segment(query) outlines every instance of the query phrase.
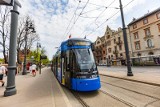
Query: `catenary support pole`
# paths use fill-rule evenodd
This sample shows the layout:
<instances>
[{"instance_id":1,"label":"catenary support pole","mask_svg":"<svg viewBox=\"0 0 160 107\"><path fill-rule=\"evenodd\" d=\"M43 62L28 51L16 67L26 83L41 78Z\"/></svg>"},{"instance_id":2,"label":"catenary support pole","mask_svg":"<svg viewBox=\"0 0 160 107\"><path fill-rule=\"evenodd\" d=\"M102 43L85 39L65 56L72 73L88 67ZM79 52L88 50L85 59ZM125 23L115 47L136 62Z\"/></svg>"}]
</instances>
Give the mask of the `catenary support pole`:
<instances>
[{"instance_id":1,"label":"catenary support pole","mask_svg":"<svg viewBox=\"0 0 160 107\"><path fill-rule=\"evenodd\" d=\"M130 60L129 51L127 39L127 35L126 30L124 19L123 12L122 4L121 0L119 0L120 4L120 10L121 14L122 24L123 28L121 29L123 29L123 33L124 43L126 56L127 62L127 76L133 76L133 74L131 68L131 64Z\"/></svg>"}]
</instances>

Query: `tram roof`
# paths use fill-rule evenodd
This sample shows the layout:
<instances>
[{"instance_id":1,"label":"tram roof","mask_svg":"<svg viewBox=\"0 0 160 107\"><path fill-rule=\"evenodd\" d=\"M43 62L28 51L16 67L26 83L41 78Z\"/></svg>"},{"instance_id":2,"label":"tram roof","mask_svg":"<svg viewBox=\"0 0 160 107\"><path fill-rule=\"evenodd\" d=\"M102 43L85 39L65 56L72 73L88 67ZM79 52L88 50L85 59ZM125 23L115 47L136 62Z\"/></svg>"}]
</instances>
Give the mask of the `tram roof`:
<instances>
[{"instance_id":1,"label":"tram roof","mask_svg":"<svg viewBox=\"0 0 160 107\"><path fill-rule=\"evenodd\" d=\"M67 40L62 42L61 45L62 45L66 43L71 40L80 40L92 42L88 39L80 38L70 38Z\"/></svg>"},{"instance_id":2,"label":"tram roof","mask_svg":"<svg viewBox=\"0 0 160 107\"><path fill-rule=\"evenodd\" d=\"M67 45L68 41L72 40L70 41L75 40L85 41L92 42L88 39L80 38L71 38L67 39L67 40L62 42L61 45L57 50L57 51L54 56L57 56L61 50L63 50L68 49Z\"/></svg>"}]
</instances>

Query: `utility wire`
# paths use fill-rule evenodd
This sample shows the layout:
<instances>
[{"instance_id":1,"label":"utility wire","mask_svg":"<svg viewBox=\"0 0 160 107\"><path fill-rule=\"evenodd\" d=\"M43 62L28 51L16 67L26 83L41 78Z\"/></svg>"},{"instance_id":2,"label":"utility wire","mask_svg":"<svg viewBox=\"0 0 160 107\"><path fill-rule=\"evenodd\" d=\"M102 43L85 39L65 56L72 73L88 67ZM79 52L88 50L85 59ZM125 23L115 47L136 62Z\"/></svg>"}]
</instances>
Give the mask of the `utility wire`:
<instances>
[{"instance_id":1,"label":"utility wire","mask_svg":"<svg viewBox=\"0 0 160 107\"><path fill-rule=\"evenodd\" d=\"M98 18L96 17L91 17L85 16L81 16L79 17L86 18L91 18L89 19L94 18Z\"/></svg>"},{"instance_id":2,"label":"utility wire","mask_svg":"<svg viewBox=\"0 0 160 107\"><path fill-rule=\"evenodd\" d=\"M75 15L76 13L78 8L81 1L79 1L78 5L70 21L69 22L69 23L65 31L64 35L65 35L70 25L72 20L73 20L74 16L77 16ZM67 34L68 34L68 33L67 32Z\"/></svg>"},{"instance_id":3,"label":"utility wire","mask_svg":"<svg viewBox=\"0 0 160 107\"><path fill-rule=\"evenodd\" d=\"M110 17L107 19L105 20L107 21L105 21L98 26L97 27L95 30L95 31L93 31L86 35L87 36L88 36L94 32L108 21L109 20L113 17L120 12L120 10L118 11Z\"/></svg>"},{"instance_id":4,"label":"utility wire","mask_svg":"<svg viewBox=\"0 0 160 107\"><path fill-rule=\"evenodd\" d=\"M77 18L74 22L72 26L69 30L66 36L68 35L76 23L82 13L89 2L89 0L88 0L86 4L85 5Z\"/></svg>"},{"instance_id":5,"label":"utility wire","mask_svg":"<svg viewBox=\"0 0 160 107\"><path fill-rule=\"evenodd\" d=\"M113 17L120 12L120 10L118 11L105 21L100 25L93 31L91 32L87 35L85 36L88 36L94 32L104 24ZM128 5L134 1L135 0L131 0L130 2L126 4L123 8L127 7Z\"/></svg>"},{"instance_id":6,"label":"utility wire","mask_svg":"<svg viewBox=\"0 0 160 107\"><path fill-rule=\"evenodd\" d=\"M115 1L116 0L113 0L105 9L104 11L101 12L95 20L95 24L97 20L101 15L102 14L106 11L105 10L107 10L108 7L112 5Z\"/></svg>"},{"instance_id":7,"label":"utility wire","mask_svg":"<svg viewBox=\"0 0 160 107\"><path fill-rule=\"evenodd\" d=\"M105 8L103 7L98 7L100 8L93 9L86 12L83 12L81 15L88 13L93 11L98 10L102 8Z\"/></svg>"},{"instance_id":8,"label":"utility wire","mask_svg":"<svg viewBox=\"0 0 160 107\"><path fill-rule=\"evenodd\" d=\"M93 5L100 7L102 7L107 8L105 7L107 6L101 5L100 5L92 3L88 3L88 4ZM118 8L116 7L107 7L108 8ZM87 3L85 2L81 1L83 2L81 3Z\"/></svg>"},{"instance_id":9,"label":"utility wire","mask_svg":"<svg viewBox=\"0 0 160 107\"><path fill-rule=\"evenodd\" d=\"M100 15L104 13L103 12L107 9L109 8L107 7L109 7L116 1L114 0L106 7L105 5L105 10L102 11L93 22L89 24L88 28L89 27L93 24L92 23L95 23L97 26L96 21L100 16ZM85 29L81 34L81 35L87 31ZM117 9L116 7L115 9Z\"/></svg>"}]
</instances>

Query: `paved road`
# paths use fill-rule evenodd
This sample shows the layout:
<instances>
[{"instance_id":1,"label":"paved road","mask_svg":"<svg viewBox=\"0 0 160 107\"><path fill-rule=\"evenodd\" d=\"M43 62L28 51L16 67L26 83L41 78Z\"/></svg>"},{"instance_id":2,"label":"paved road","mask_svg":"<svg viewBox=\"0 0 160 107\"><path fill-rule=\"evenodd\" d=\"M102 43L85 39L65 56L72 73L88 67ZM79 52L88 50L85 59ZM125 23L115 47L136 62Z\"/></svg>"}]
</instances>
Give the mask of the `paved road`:
<instances>
[{"instance_id":1,"label":"paved road","mask_svg":"<svg viewBox=\"0 0 160 107\"><path fill-rule=\"evenodd\" d=\"M132 67L133 74L134 72L138 73L142 73L144 72L151 73L160 73L160 66L141 66L137 67ZM109 67L103 66L98 66L99 71L100 70L109 71L113 71L118 72L123 71L127 72L127 67L125 66L113 66Z\"/></svg>"},{"instance_id":2,"label":"paved road","mask_svg":"<svg viewBox=\"0 0 160 107\"><path fill-rule=\"evenodd\" d=\"M141 83L130 81L114 78L107 77L105 76L101 76L101 86L102 84L101 90L103 90L112 96L113 96L121 101L125 102L125 103L130 105L132 107L160 107L160 88L159 86L155 86ZM118 105L113 105L116 107L118 107Z\"/></svg>"}]
</instances>

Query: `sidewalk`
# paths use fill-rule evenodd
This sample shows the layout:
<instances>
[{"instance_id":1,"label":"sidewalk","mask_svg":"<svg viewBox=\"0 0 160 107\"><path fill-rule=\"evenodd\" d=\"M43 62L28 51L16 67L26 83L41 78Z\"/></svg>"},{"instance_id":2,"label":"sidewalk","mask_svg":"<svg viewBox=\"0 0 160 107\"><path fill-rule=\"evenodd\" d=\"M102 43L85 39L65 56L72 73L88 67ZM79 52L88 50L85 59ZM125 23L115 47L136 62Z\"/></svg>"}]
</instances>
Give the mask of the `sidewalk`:
<instances>
[{"instance_id":1,"label":"sidewalk","mask_svg":"<svg viewBox=\"0 0 160 107\"><path fill-rule=\"evenodd\" d=\"M131 71L133 72L133 76L127 76L127 72L125 71L118 71L114 72L116 71L111 71L99 69L99 74L105 75L109 77L111 77L123 79L137 82L148 84L158 86L160 86L160 71L159 73L155 72L157 73L151 72L153 73L145 72L137 72Z\"/></svg>"},{"instance_id":2,"label":"sidewalk","mask_svg":"<svg viewBox=\"0 0 160 107\"><path fill-rule=\"evenodd\" d=\"M1 87L0 85L0 107L71 107L71 106L68 100L54 76L50 69L51 68L43 68L42 71L41 75L37 72L36 78L35 76L34 78L31 74L25 75L17 75L16 78L16 84L17 94L12 96L7 97L3 97L4 91L5 91L5 87ZM6 76L4 80L6 81Z\"/></svg>"}]
</instances>

